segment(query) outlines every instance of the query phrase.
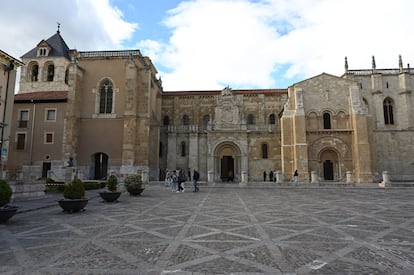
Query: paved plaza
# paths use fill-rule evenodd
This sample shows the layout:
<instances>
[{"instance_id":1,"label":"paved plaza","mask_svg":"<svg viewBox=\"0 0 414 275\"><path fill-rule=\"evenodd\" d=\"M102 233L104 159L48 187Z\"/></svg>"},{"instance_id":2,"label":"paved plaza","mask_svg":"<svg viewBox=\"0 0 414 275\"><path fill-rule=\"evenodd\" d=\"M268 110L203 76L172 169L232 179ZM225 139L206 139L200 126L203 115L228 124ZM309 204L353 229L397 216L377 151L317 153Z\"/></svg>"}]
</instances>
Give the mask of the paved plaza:
<instances>
[{"instance_id":1,"label":"paved plaza","mask_svg":"<svg viewBox=\"0 0 414 275\"><path fill-rule=\"evenodd\" d=\"M97 196L97 191L89 192L90 200L84 212L71 214L63 213L57 203L31 209L25 208L5 224L0 225L0 274L190 274L408 274L414 274L414 188L305 187L301 186L273 187L269 186L243 187L232 185L201 186L200 192L194 193L187 188L185 193L172 193L168 188L156 185L147 187L141 197L132 197L124 192L117 203L105 203Z\"/></svg>"}]
</instances>

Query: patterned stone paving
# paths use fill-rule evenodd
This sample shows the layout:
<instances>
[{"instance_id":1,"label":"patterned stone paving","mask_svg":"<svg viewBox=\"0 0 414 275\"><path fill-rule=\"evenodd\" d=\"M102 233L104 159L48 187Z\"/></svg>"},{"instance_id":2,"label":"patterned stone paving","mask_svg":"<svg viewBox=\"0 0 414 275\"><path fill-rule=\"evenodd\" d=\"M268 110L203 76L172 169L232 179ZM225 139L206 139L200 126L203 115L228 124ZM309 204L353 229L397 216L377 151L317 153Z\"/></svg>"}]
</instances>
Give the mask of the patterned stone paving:
<instances>
[{"instance_id":1,"label":"patterned stone paving","mask_svg":"<svg viewBox=\"0 0 414 275\"><path fill-rule=\"evenodd\" d=\"M140 197L133 197L123 194L119 202L111 204L104 203L97 198L91 200L83 213L64 214L58 205L16 215L7 223L0 226L0 274L324 274L414 274L414 188L303 188L271 188L205 187L198 193L189 192L176 194L161 186L149 186Z\"/></svg>"}]
</instances>

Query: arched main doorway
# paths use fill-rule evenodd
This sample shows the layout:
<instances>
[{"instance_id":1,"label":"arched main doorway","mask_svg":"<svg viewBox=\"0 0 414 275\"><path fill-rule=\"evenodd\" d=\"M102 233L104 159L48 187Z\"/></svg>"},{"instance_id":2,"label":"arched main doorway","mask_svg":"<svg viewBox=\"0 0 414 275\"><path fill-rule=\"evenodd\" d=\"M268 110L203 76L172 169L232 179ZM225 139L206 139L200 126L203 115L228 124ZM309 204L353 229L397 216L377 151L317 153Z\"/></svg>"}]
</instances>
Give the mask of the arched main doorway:
<instances>
[{"instance_id":1,"label":"arched main doorway","mask_svg":"<svg viewBox=\"0 0 414 275\"><path fill-rule=\"evenodd\" d=\"M216 147L215 154L215 171L216 177L219 181L224 182L236 182L240 181L240 154L241 156L240 150L237 145L231 142L224 142Z\"/></svg>"},{"instance_id":2,"label":"arched main doorway","mask_svg":"<svg viewBox=\"0 0 414 275\"><path fill-rule=\"evenodd\" d=\"M321 152L320 159L322 175L324 180L334 180L340 178L341 171L340 171L339 167L338 156L337 152L331 149L325 149L325 150Z\"/></svg>"},{"instance_id":3,"label":"arched main doorway","mask_svg":"<svg viewBox=\"0 0 414 275\"><path fill-rule=\"evenodd\" d=\"M108 160L108 155L104 153L100 152L93 154L91 158L91 170L92 178L95 180L102 180L107 178Z\"/></svg>"}]
</instances>

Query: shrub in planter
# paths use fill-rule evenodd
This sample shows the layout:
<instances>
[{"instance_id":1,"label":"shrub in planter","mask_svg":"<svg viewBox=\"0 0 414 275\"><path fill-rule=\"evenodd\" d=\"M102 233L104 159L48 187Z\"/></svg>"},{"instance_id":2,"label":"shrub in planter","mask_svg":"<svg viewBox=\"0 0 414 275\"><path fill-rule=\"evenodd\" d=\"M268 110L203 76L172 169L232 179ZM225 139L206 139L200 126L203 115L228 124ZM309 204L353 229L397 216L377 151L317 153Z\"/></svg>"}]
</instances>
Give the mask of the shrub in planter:
<instances>
[{"instance_id":1,"label":"shrub in planter","mask_svg":"<svg viewBox=\"0 0 414 275\"><path fill-rule=\"evenodd\" d=\"M80 199L84 197L85 195L85 188L83 182L79 179L74 179L72 182L65 186L64 193L64 198L69 199Z\"/></svg>"},{"instance_id":2,"label":"shrub in planter","mask_svg":"<svg viewBox=\"0 0 414 275\"><path fill-rule=\"evenodd\" d=\"M82 211L87 204L89 200L85 198L85 188L83 182L79 179L74 179L72 182L65 186L64 192L63 194L65 199L59 200L59 204L62 208L64 212L68 212L72 213L75 212Z\"/></svg>"},{"instance_id":3,"label":"shrub in planter","mask_svg":"<svg viewBox=\"0 0 414 275\"><path fill-rule=\"evenodd\" d=\"M118 181L116 176L112 174L111 174L108 179L107 183L107 187L109 191L115 192L117 189Z\"/></svg>"},{"instance_id":4,"label":"shrub in planter","mask_svg":"<svg viewBox=\"0 0 414 275\"><path fill-rule=\"evenodd\" d=\"M9 184L5 180L1 179L0 180L0 223L6 222L8 220L15 214L18 208L19 207L8 205L10 201L13 192Z\"/></svg>"},{"instance_id":5,"label":"shrub in planter","mask_svg":"<svg viewBox=\"0 0 414 275\"><path fill-rule=\"evenodd\" d=\"M0 180L0 207L5 205L9 203L13 192L10 186L5 180L1 179Z\"/></svg>"},{"instance_id":6,"label":"shrub in planter","mask_svg":"<svg viewBox=\"0 0 414 275\"><path fill-rule=\"evenodd\" d=\"M144 190L143 183L141 175L137 174L130 174L125 178L124 183L126 189L130 194L135 196L138 195Z\"/></svg>"},{"instance_id":7,"label":"shrub in planter","mask_svg":"<svg viewBox=\"0 0 414 275\"><path fill-rule=\"evenodd\" d=\"M117 201L121 194L121 192L117 192L117 189L118 181L115 175L110 175L108 179L107 184L108 191L103 191L99 193L102 199L107 202L112 202Z\"/></svg>"}]
</instances>

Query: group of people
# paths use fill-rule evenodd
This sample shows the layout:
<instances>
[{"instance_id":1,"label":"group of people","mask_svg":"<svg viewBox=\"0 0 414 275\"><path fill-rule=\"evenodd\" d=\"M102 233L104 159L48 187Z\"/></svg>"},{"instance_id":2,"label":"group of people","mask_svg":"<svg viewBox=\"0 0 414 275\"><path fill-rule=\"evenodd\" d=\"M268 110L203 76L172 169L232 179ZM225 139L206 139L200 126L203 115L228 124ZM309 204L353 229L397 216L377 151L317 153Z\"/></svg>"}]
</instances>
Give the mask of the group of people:
<instances>
[{"instance_id":1,"label":"group of people","mask_svg":"<svg viewBox=\"0 0 414 275\"><path fill-rule=\"evenodd\" d=\"M165 184L167 187L171 187L171 191L173 192L180 193L185 192L184 182L188 181L192 181L193 185L193 192L197 192L199 191L198 182L200 176L198 171L194 168L193 173L191 176L191 171L192 170L188 169L187 173L181 169L177 169L177 170L168 171L167 169L166 173Z\"/></svg>"},{"instance_id":2,"label":"group of people","mask_svg":"<svg viewBox=\"0 0 414 275\"><path fill-rule=\"evenodd\" d=\"M269 181L274 182L276 182L276 172L275 172L271 170L268 175L269 175ZM267 179L267 172L265 171L263 171L263 181L266 181Z\"/></svg>"},{"instance_id":3,"label":"group of people","mask_svg":"<svg viewBox=\"0 0 414 275\"><path fill-rule=\"evenodd\" d=\"M292 181L294 184L298 184L299 180L299 177L298 170L295 170ZM269 181L276 182L276 172L273 172L272 169L269 173ZM267 177L267 175L266 171L263 171L263 181L266 181Z\"/></svg>"}]
</instances>

